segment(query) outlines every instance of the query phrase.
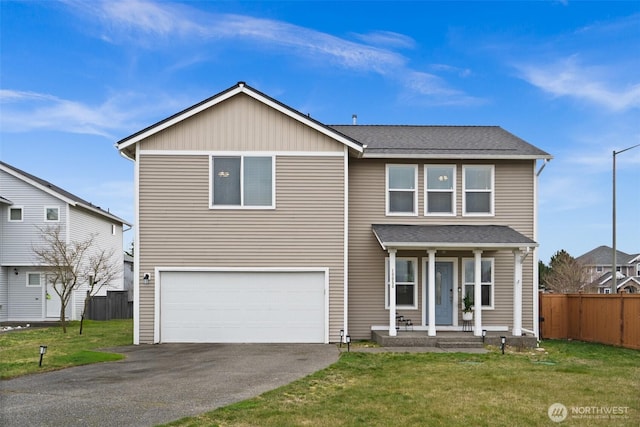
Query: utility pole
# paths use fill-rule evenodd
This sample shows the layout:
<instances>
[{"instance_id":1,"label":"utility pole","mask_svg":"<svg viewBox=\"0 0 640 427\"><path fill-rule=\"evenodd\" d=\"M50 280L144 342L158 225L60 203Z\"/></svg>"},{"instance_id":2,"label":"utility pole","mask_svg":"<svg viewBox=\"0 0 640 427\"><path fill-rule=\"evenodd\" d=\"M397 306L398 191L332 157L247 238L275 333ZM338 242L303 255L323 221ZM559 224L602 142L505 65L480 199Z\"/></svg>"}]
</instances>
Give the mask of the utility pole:
<instances>
[{"instance_id":1,"label":"utility pole","mask_svg":"<svg viewBox=\"0 0 640 427\"><path fill-rule=\"evenodd\" d=\"M613 187L612 200L613 204L612 209L612 244L613 248L612 252L612 278L611 293L613 294L617 293L617 259L616 236L616 155L640 146L639 144L617 151L613 150Z\"/></svg>"}]
</instances>

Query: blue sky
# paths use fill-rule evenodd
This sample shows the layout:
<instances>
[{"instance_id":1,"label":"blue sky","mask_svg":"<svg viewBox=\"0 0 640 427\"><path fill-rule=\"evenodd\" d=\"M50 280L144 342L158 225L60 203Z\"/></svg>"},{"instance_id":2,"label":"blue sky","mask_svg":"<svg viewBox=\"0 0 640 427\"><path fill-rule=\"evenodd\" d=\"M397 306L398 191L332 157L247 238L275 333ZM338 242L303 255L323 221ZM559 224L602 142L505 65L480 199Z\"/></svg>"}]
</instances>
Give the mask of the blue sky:
<instances>
[{"instance_id":1,"label":"blue sky","mask_svg":"<svg viewBox=\"0 0 640 427\"><path fill-rule=\"evenodd\" d=\"M544 261L561 248L576 256L600 245L612 245L612 153L640 143L640 2L581 2L565 1L511 2L228 2L83 1L0 1L0 159L52 182L133 222L133 163L119 156L114 142L241 81L326 124L348 124L355 113L359 124L421 124L498 125L555 156L542 172L539 183L539 226L540 258ZM640 146L617 156L617 247L628 253L640 253Z\"/></svg>"}]
</instances>

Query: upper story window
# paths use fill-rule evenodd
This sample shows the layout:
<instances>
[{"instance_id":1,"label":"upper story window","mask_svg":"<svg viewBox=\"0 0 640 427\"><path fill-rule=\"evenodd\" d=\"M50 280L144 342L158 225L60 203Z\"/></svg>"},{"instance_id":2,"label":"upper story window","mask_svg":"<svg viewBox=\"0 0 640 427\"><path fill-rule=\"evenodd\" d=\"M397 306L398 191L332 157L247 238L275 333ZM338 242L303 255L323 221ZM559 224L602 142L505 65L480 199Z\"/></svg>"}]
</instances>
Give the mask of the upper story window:
<instances>
[{"instance_id":1,"label":"upper story window","mask_svg":"<svg viewBox=\"0 0 640 427\"><path fill-rule=\"evenodd\" d=\"M425 165L425 215L455 215L455 189L456 187L455 176L456 167L453 165Z\"/></svg>"},{"instance_id":2,"label":"upper story window","mask_svg":"<svg viewBox=\"0 0 640 427\"><path fill-rule=\"evenodd\" d=\"M60 218L59 217L60 211L59 207L54 207L48 206L44 208L44 218L45 222L58 222Z\"/></svg>"},{"instance_id":3,"label":"upper story window","mask_svg":"<svg viewBox=\"0 0 640 427\"><path fill-rule=\"evenodd\" d=\"M483 258L481 261L481 304L483 308L494 308L493 304L494 274L494 270L493 266L494 262L493 258ZM475 283L475 259L463 259L463 273L464 293L463 297L466 295L470 295L471 301L475 301L474 297Z\"/></svg>"},{"instance_id":4,"label":"upper story window","mask_svg":"<svg viewBox=\"0 0 640 427\"><path fill-rule=\"evenodd\" d=\"M9 211L8 220L10 222L22 222L23 220L23 208L21 207L11 206L13 207L9 207Z\"/></svg>"},{"instance_id":5,"label":"upper story window","mask_svg":"<svg viewBox=\"0 0 640 427\"><path fill-rule=\"evenodd\" d=\"M211 162L211 208L274 208L274 176L273 157L267 156L213 156Z\"/></svg>"},{"instance_id":6,"label":"upper story window","mask_svg":"<svg viewBox=\"0 0 640 427\"><path fill-rule=\"evenodd\" d=\"M493 165L465 165L463 168L463 190L464 194L463 201L463 215L493 215L494 209L494 169Z\"/></svg>"},{"instance_id":7,"label":"upper story window","mask_svg":"<svg viewBox=\"0 0 640 427\"><path fill-rule=\"evenodd\" d=\"M603 267L601 266L596 266L596 272L601 272L603 271Z\"/></svg>"},{"instance_id":8,"label":"upper story window","mask_svg":"<svg viewBox=\"0 0 640 427\"><path fill-rule=\"evenodd\" d=\"M386 185L387 189L386 212L387 215L417 215L417 165L387 165L386 170Z\"/></svg>"}]
</instances>

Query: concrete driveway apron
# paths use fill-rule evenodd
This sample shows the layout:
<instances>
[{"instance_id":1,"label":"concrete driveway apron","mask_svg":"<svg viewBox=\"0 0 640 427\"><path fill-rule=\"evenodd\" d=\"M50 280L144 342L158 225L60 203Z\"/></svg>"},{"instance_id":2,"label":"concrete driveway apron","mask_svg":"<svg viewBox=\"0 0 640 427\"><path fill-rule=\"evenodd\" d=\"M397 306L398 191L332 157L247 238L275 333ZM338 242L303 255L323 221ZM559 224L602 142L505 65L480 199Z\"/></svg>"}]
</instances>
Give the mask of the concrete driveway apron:
<instances>
[{"instance_id":1,"label":"concrete driveway apron","mask_svg":"<svg viewBox=\"0 0 640 427\"><path fill-rule=\"evenodd\" d=\"M0 426L150 426L201 413L258 395L324 368L338 360L339 352L335 345L307 344L163 344L122 347L114 350L127 356L123 361L90 365L41 374L36 374L0 382Z\"/></svg>"}]
</instances>

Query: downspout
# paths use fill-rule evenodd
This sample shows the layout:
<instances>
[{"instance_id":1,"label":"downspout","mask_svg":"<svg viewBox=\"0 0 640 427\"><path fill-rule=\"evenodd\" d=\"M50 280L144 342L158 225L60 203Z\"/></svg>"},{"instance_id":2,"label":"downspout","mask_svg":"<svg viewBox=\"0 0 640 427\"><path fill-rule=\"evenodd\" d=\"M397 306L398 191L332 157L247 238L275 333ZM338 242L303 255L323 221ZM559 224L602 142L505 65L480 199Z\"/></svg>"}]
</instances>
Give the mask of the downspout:
<instances>
[{"instance_id":1,"label":"downspout","mask_svg":"<svg viewBox=\"0 0 640 427\"><path fill-rule=\"evenodd\" d=\"M539 340L540 336L539 331L539 323L540 319L539 308L539 276L538 265L539 263L538 248L534 246L533 253L533 294L532 298L533 308L533 335ZM538 179L544 169L550 160L548 159L543 159L543 163L542 165L535 174L534 181L534 207L533 240L537 242L538 214ZM521 329L526 332L530 332L525 328ZM535 161L534 163L534 169L535 167Z\"/></svg>"},{"instance_id":2,"label":"downspout","mask_svg":"<svg viewBox=\"0 0 640 427\"><path fill-rule=\"evenodd\" d=\"M345 336L350 335L348 327L348 298L349 294L348 289L348 272L349 250L349 149L345 144L344 149L344 224L343 237L344 241L343 256L343 328ZM341 342L344 337L340 337Z\"/></svg>"}]
</instances>

